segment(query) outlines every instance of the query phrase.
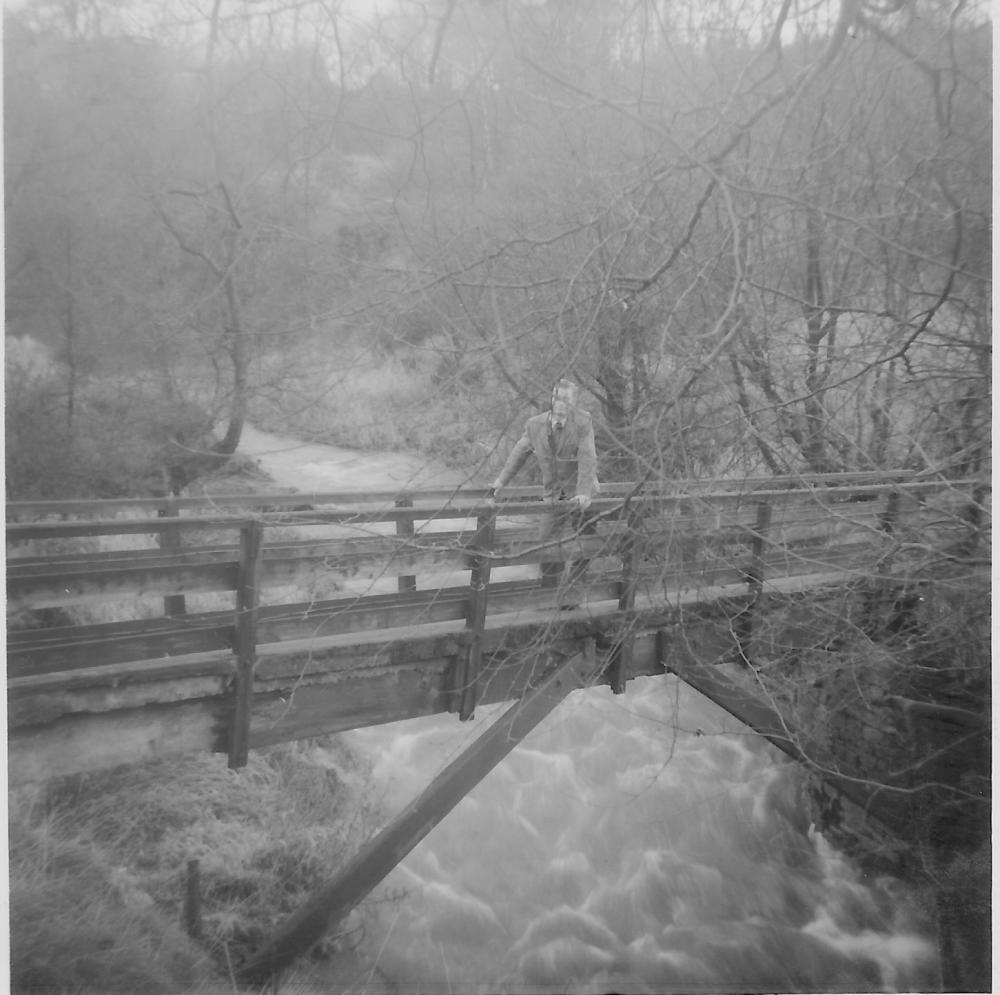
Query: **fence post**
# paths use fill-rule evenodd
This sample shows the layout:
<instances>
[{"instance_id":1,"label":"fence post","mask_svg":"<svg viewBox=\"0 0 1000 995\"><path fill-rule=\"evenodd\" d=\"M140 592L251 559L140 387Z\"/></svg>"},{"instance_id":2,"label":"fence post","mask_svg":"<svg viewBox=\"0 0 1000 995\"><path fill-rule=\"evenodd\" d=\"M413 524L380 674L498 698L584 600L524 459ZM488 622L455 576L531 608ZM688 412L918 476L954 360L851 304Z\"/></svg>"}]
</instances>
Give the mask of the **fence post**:
<instances>
[{"instance_id":1,"label":"fence post","mask_svg":"<svg viewBox=\"0 0 1000 995\"><path fill-rule=\"evenodd\" d=\"M172 526L161 531L159 535L159 547L164 550L179 550L181 546L181 531L179 526ZM169 618L180 616L186 614L186 602L184 594L178 595L168 595L164 597L164 614ZM173 495L168 495L165 500L164 506L157 510L158 517L178 517L178 510Z\"/></svg>"},{"instance_id":2,"label":"fence post","mask_svg":"<svg viewBox=\"0 0 1000 995\"><path fill-rule=\"evenodd\" d=\"M396 535L408 542L414 537L414 520L409 517L399 517L396 523ZM403 593L415 591L417 586L415 575L399 575L398 580L398 592ZM413 508L413 498L405 495L396 498L395 503L396 508Z\"/></svg>"},{"instance_id":3,"label":"fence post","mask_svg":"<svg viewBox=\"0 0 1000 995\"><path fill-rule=\"evenodd\" d=\"M236 617L234 646L236 658L235 699L229 746L229 768L234 769L244 766L248 760L250 716L253 693L254 668L256 659L257 623L263 544L263 523L259 520L253 520L242 526L240 536L240 552L236 598Z\"/></svg>"},{"instance_id":4,"label":"fence post","mask_svg":"<svg viewBox=\"0 0 1000 995\"><path fill-rule=\"evenodd\" d=\"M642 517L634 508L630 508L626 517L627 531L622 548L622 572L619 587L618 612L629 613L634 609L640 555L638 538L642 523ZM634 644L633 620L626 615L622 620L623 627L611 649L608 671L609 684L614 694L624 693L631 668Z\"/></svg>"},{"instance_id":5,"label":"fence post","mask_svg":"<svg viewBox=\"0 0 1000 995\"><path fill-rule=\"evenodd\" d=\"M472 550L473 554L468 607L466 620L467 644L464 660L458 668L455 689L460 721L467 721L472 718L478 700L478 682L482 659L483 634L485 625L491 569L490 553L494 544L496 516L495 511L491 509L477 515L477 529Z\"/></svg>"},{"instance_id":6,"label":"fence post","mask_svg":"<svg viewBox=\"0 0 1000 995\"><path fill-rule=\"evenodd\" d=\"M772 518L772 507L768 501L760 501L757 505L755 523L752 536L750 562L745 572L748 587L749 599L745 608L735 619L734 631L736 635L740 661L749 664L748 646L753 630L753 624L762 594L765 569L767 538Z\"/></svg>"}]
</instances>

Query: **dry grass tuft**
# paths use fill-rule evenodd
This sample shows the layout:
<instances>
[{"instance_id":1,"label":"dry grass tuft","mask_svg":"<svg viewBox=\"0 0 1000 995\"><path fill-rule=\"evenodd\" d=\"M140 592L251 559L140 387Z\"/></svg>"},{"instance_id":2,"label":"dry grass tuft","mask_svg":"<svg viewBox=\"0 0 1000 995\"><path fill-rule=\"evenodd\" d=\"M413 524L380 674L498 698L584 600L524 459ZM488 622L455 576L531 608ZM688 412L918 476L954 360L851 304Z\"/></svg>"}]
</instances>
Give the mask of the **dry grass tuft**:
<instances>
[{"instance_id":1,"label":"dry grass tuft","mask_svg":"<svg viewBox=\"0 0 1000 995\"><path fill-rule=\"evenodd\" d=\"M12 976L15 991L88 992L182 992L219 982L348 857L372 831L377 815L363 767L341 742L334 737L258 751L242 771L229 771L224 756L203 756L141 765L69 779L35 800L12 808L11 835ZM188 938L182 928L188 861L199 863L202 930L201 946ZM360 940L357 917L353 919L354 938L332 936L317 953L330 956Z\"/></svg>"},{"instance_id":2,"label":"dry grass tuft","mask_svg":"<svg viewBox=\"0 0 1000 995\"><path fill-rule=\"evenodd\" d=\"M111 992L174 993L191 989L214 974L207 955L158 909L149 896L117 879L102 853L73 835L72 823L60 818L47 817L32 825L28 820L13 818L10 833L11 971L12 991L56 993Z\"/></svg>"}]
</instances>

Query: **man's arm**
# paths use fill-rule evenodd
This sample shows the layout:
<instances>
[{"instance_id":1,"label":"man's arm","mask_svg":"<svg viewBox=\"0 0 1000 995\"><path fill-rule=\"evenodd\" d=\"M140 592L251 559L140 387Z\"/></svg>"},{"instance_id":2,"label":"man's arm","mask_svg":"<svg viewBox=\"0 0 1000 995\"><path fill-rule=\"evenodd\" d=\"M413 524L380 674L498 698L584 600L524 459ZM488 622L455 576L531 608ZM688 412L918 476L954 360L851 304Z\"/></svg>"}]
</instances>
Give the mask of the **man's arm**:
<instances>
[{"instance_id":1,"label":"man's arm","mask_svg":"<svg viewBox=\"0 0 1000 995\"><path fill-rule=\"evenodd\" d=\"M506 485L513 476L520 470L534 449L526 425L524 432L512 450L503 468L492 486L492 491L497 492Z\"/></svg>"}]
</instances>

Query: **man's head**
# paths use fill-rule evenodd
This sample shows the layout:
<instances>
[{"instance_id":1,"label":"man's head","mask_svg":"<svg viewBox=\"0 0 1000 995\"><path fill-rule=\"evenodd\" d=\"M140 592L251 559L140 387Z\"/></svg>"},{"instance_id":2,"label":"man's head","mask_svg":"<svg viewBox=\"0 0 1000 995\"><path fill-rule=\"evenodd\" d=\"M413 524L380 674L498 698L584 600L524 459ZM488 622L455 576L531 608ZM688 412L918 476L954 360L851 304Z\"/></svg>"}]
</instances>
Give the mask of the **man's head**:
<instances>
[{"instance_id":1,"label":"man's head","mask_svg":"<svg viewBox=\"0 0 1000 995\"><path fill-rule=\"evenodd\" d=\"M558 428L564 427L571 411L576 406L578 393L578 386L570 380L560 379L553 388L551 403L551 419L554 426Z\"/></svg>"}]
</instances>

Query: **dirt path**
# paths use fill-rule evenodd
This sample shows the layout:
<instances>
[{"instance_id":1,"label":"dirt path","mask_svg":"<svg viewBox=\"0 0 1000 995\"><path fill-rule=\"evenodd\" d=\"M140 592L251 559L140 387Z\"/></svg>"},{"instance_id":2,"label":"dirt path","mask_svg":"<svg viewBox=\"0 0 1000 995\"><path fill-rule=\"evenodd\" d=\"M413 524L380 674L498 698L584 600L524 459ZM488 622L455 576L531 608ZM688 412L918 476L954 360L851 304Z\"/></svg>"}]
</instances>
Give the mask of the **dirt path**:
<instances>
[{"instance_id":1,"label":"dirt path","mask_svg":"<svg viewBox=\"0 0 1000 995\"><path fill-rule=\"evenodd\" d=\"M279 486L293 488L300 493L396 491L416 488L476 486L459 471L411 454L395 452L363 452L320 443L311 443L264 431L245 425L238 453L259 460L260 468ZM395 578L358 577L343 583L344 590L359 594L383 593L395 589ZM443 586L466 583L469 575L458 570L430 571L419 576L421 586ZM475 517L465 519L444 518L420 523L419 530L428 532L475 528ZM498 580L524 579L534 575L536 567L521 565L494 569L494 577ZM393 532L395 528L391 523L364 525L364 535L379 531ZM320 526L317 534L323 534L330 526Z\"/></svg>"},{"instance_id":2,"label":"dirt path","mask_svg":"<svg viewBox=\"0 0 1000 995\"><path fill-rule=\"evenodd\" d=\"M281 486L294 488L301 492L362 491L393 491L423 487L457 486L465 482L464 474L418 456L396 452L363 452L320 443L311 443L260 430L250 425L245 425L238 453L257 459L262 470Z\"/></svg>"}]
</instances>

